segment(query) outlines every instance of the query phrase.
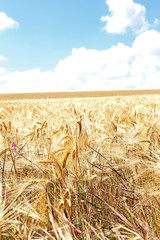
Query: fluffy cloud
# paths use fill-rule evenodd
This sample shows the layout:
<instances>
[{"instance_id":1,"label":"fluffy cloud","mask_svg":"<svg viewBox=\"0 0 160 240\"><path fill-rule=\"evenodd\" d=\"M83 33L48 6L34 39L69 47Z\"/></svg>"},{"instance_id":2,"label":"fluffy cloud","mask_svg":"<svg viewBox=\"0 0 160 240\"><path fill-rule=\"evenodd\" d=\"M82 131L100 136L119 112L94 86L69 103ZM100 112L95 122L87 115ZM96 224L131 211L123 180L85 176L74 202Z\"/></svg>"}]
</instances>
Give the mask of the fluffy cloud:
<instances>
[{"instance_id":1,"label":"fluffy cloud","mask_svg":"<svg viewBox=\"0 0 160 240\"><path fill-rule=\"evenodd\" d=\"M0 67L0 74L4 74L6 71L3 67ZM0 61L6 61L8 59L4 58L6 57L0 56Z\"/></svg>"},{"instance_id":2,"label":"fluffy cloud","mask_svg":"<svg viewBox=\"0 0 160 240\"><path fill-rule=\"evenodd\" d=\"M139 89L160 88L160 32L149 30L138 35L133 43L131 47L121 43L119 43L111 48L101 51L91 49L87 49L83 47L78 49L72 49L71 55L64 59L59 61L54 71L47 71L43 72L39 69L34 69L22 72L18 71L8 74L0 74L0 93L19 92L31 92L54 91L63 91L72 90L76 91L99 90L126 89Z\"/></svg>"},{"instance_id":3,"label":"fluffy cloud","mask_svg":"<svg viewBox=\"0 0 160 240\"><path fill-rule=\"evenodd\" d=\"M0 67L0 74L4 74L6 71L4 68Z\"/></svg>"},{"instance_id":4,"label":"fluffy cloud","mask_svg":"<svg viewBox=\"0 0 160 240\"><path fill-rule=\"evenodd\" d=\"M12 93L29 92L48 91L51 89L53 91L54 91L53 87L53 83L52 81L54 80L52 71L41 72L41 70L37 68L38 69L33 69L25 71L16 71L9 74L6 74L0 75L0 93ZM52 87L51 85L52 83Z\"/></svg>"},{"instance_id":5,"label":"fluffy cloud","mask_svg":"<svg viewBox=\"0 0 160 240\"><path fill-rule=\"evenodd\" d=\"M147 29L149 25L146 20L145 17L145 12L146 10L144 6L140 4L136 3L132 0L120 0L122 1L116 0L107 0L106 3L108 5L109 9L110 15L105 16L101 17L101 21L107 22L104 28L107 32L112 33L116 33L118 34L125 33L128 28L130 28L135 31L140 31L145 30Z\"/></svg>"},{"instance_id":6,"label":"fluffy cloud","mask_svg":"<svg viewBox=\"0 0 160 240\"><path fill-rule=\"evenodd\" d=\"M5 57L1 56L0 57L0 61L6 61L7 59Z\"/></svg>"},{"instance_id":7,"label":"fluffy cloud","mask_svg":"<svg viewBox=\"0 0 160 240\"><path fill-rule=\"evenodd\" d=\"M147 31L137 36L137 37L133 44L133 48L135 52L135 53L145 55L143 54L155 55L160 56L160 33L154 30L149 30L151 31Z\"/></svg>"},{"instance_id":8,"label":"fluffy cloud","mask_svg":"<svg viewBox=\"0 0 160 240\"><path fill-rule=\"evenodd\" d=\"M4 12L0 12L0 31L10 28L14 28L18 27L19 23L15 21L11 18L8 17Z\"/></svg>"}]
</instances>

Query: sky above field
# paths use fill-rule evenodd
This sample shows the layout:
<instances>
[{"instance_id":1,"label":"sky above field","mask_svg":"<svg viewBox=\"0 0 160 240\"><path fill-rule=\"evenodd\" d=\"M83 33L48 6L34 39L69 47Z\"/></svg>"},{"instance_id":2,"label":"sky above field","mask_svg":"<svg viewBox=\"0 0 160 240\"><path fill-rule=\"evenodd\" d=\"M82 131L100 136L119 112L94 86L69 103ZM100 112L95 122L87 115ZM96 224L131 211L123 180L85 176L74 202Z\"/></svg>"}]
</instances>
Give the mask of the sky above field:
<instances>
[{"instance_id":1,"label":"sky above field","mask_svg":"<svg viewBox=\"0 0 160 240\"><path fill-rule=\"evenodd\" d=\"M160 0L56 0L1 0L0 5L0 93L39 92L64 91L114 90L127 89L160 89Z\"/></svg>"}]
</instances>

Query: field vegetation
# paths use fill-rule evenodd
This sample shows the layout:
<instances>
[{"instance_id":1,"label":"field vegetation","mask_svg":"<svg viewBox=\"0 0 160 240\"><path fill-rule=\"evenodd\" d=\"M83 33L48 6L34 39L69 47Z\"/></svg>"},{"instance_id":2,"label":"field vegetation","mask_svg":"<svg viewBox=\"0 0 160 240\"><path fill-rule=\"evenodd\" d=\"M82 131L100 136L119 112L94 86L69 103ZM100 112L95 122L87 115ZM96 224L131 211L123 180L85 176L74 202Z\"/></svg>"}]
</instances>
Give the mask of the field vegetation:
<instances>
[{"instance_id":1,"label":"field vegetation","mask_svg":"<svg viewBox=\"0 0 160 240\"><path fill-rule=\"evenodd\" d=\"M0 101L0 226L0 239L7 240L17 239L22 240L40 239L53 240L74 240L78 239L87 240L117 240L139 240L143 239L156 240L160 239L160 104L160 95L146 96L114 97L105 98L60 99L5 101Z\"/></svg>"}]
</instances>

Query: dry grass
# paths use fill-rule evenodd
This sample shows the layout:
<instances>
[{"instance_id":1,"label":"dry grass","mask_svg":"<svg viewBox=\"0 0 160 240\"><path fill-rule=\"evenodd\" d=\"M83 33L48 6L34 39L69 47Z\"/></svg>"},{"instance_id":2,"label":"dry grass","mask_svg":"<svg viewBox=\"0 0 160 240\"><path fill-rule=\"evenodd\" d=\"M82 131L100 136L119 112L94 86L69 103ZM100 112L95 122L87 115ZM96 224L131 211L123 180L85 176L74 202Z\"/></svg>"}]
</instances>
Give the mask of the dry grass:
<instances>
[{"instance_id":1,"label":"dry grass","mask_svg":"<svg viewBox=\"0 0 160 240\"><path fill-rule=\"evenodd\" d=\"M32 239L61 240L84 239L88 240L125 239L135 240L146 239L160 239L160 105L160 95L142 96L99 98L71 99L0 101L0 157L1 161L0 208L0 239L15 239L28 240Z\"/></svg>"}]
</instances>

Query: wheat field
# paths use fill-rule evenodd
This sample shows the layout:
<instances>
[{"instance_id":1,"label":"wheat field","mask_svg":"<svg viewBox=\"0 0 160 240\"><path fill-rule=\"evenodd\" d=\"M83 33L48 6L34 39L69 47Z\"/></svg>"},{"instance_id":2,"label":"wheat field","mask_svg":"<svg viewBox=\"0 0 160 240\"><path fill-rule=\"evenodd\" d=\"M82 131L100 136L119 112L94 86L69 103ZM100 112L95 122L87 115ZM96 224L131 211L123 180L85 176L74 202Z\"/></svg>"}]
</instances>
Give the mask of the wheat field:
<instances>
[{"instance_id":1,"label":"wheat field","mask_svg":"<svg viewBox=\"0 0 160 240\"><path fill-rule=\"evenodd\" d=\"M0 239L7 240L29 240L33 239L60 240L84 239L119 240L127 239L132 240L156 240L160 239L160 104L160 95L147 95L87 98L9 100L0 101L0 174L1 178L0 187Z\"/></svg>"}]
</instances>

